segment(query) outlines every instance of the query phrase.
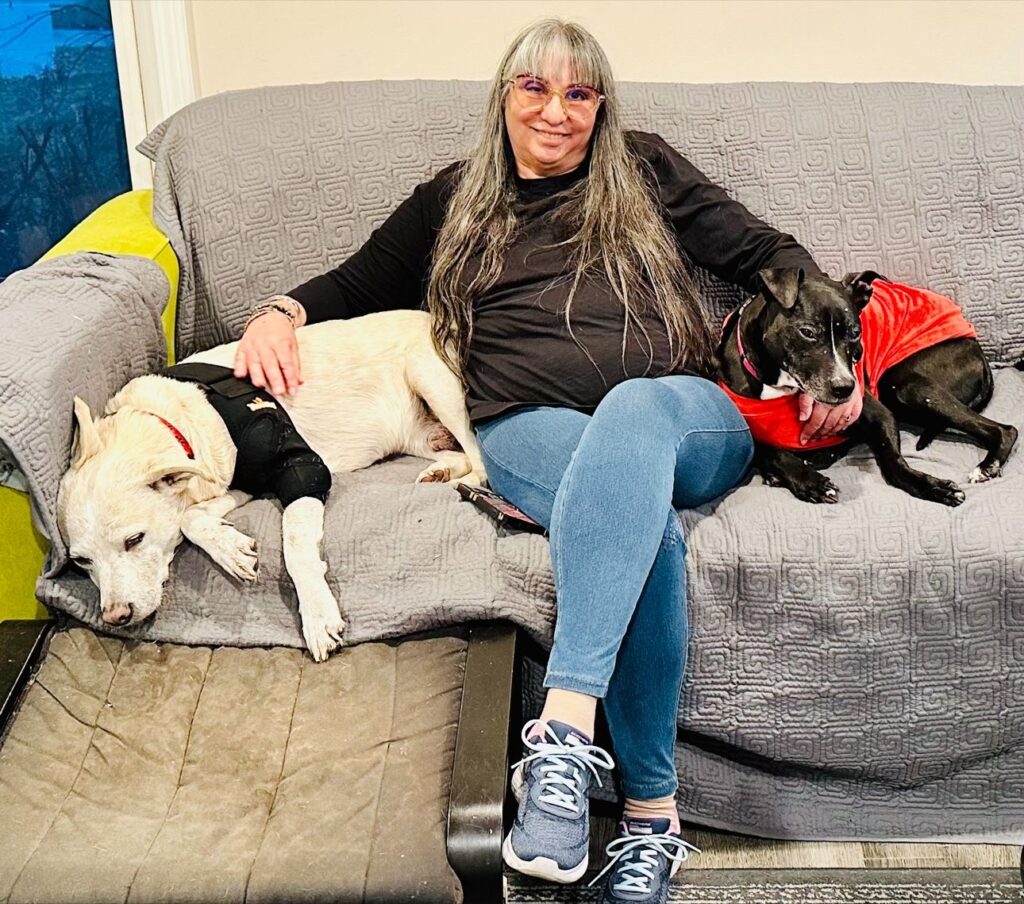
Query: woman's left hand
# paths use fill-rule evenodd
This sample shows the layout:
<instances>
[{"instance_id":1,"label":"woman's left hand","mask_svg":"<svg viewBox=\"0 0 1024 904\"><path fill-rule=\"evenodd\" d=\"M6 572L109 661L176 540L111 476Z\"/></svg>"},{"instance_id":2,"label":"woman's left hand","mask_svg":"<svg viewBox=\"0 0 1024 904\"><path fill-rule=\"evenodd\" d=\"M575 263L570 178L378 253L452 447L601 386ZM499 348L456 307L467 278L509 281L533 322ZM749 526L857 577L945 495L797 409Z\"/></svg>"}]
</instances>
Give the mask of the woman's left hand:
<instances>
[{"instance_id":1,"label":"woman's left hand","mask_svg":"<svg viewBox=\"0 0 1024 904\"><path fill-rule=\"evenodd\" d=\"M804 424L800 438L801 443L823 439L845 430L859 419L863 405L863 397L858 387L847 402L834 406L828 406L816 401L806 393L799 396L799 418Z\"/></svg>"}]
</instances>

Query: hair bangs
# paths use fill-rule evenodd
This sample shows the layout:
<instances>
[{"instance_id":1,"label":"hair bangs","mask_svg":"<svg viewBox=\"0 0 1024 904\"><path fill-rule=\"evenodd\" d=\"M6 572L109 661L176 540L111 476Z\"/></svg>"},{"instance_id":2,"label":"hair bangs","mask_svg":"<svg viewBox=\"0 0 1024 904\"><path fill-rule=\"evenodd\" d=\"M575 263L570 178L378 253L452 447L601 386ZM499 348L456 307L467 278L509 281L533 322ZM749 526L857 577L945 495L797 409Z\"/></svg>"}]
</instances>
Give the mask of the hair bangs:
<instances>
[{"instance_id":1,"label":"hair bangs","mask_svg":"<svg viewBox=\"0 0 1024 904\"><path fill-rule=\"evenodd\" d=\"M574 84L588 85L605 94L612 81L608 61L593 40L588 41L575 25L555 19L548 19L540 22L525 32L508 61L503 77L507 80L525 72L556 82L560 80L562 66L567 64Z\"/></svg>"}]
</instances>

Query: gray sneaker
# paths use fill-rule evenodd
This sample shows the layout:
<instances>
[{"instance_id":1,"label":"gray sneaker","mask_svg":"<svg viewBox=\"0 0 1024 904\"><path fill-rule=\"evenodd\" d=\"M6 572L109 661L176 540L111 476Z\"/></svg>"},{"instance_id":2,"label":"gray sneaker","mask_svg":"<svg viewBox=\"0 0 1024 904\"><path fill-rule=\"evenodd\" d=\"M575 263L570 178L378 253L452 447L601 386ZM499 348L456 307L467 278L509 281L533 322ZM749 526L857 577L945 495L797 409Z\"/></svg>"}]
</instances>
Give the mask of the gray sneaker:
<instances>
[{"instance_id":1,"label":"gray sneaker","mask_svg":"<svg viewBox=\"0 0 1024 904\"><path fill-rule=\"evenodd\" d=\"M594 884L604 875L608 873L601 904L665 904L668 898L670 879L692 852L700 853L699 849L683 840L679 834L670 832L670 821L666 818L650 819L626 818L620 824L620 835L607 846L606 854L612 859L590 884Z\"/></svg>"},{"instance_id":2,"label":"gray sneaker","mask_svg":"<svg viewBox=\"0 0 1024 904\"><path fill-rule=\"evenodd\" d=\"M531 752L514 766L513 787L519 800L518 815L502 847L505 864L519 872L553 882L566 883L577 881L587 870L589 833L589 790L592 779L600 783L596 767L614 768L613 760L607 752L591 743L591 739L564 723L533 720L524 726L522 737L524 745Z\"/></svg>"}]
</instances>

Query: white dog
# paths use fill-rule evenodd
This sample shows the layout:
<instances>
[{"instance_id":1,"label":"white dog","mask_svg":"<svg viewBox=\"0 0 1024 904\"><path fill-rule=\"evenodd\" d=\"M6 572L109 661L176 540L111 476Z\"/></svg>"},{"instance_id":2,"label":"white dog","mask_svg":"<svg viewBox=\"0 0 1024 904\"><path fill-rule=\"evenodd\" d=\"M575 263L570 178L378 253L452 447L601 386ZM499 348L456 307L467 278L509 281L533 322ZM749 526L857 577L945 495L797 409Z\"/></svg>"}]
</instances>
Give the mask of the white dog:
<instances>
[{"instance_id":1,"label":"white dog","mask_svg":"<svg viewBox=\"0 0 1024 904\"><path fill-rule=\"evenodd\" d=\"M58 524L72 558L99 587L103 621L121 626L139 622L158 609L174 551L185 535L231 575L253 582L259 576L255 542L221 519L251 496L230 488L238 451L223 420L198 385L154 374L133 379L107 403L104 417L94 421L86 403L76 397L77 442L70 469L62 479L58 497ZM256 399L249 409L281 404L305 441L333 474L359 469L397 452L436 459L416 480L485 483L486 473L466 410L462 385L433 349L427 312L394 311L303 327L296 331L304 383L293 398ZM303 496L285 507L282 521L284 562L297 591L303 635L314 660L321 661L340 645L344 624L338 604L325 579L326 567L320 551L325 507L318 497ZM194 355L187 362L232 366L237 342ZM453 436L464 452L453 450Z\"/></svg>"}]
</instances>

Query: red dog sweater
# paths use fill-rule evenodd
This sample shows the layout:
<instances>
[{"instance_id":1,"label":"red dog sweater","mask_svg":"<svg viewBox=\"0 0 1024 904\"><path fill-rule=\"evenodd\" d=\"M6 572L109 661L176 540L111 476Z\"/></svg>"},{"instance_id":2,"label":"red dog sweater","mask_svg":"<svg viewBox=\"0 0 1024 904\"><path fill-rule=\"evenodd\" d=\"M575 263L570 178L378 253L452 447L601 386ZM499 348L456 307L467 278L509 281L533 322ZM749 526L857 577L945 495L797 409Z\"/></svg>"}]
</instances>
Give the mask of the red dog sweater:
<instances>
[{"instance_id":1,"label":"red dog sweater","mask_svg":"<svg viewBox=\"0 0 1024 904\"><path fill-rule=\"evenodd\" d=\"M920 350L950 339L976 337L976 332L953 300L926 290L889 282L879 279L874 279L872 296L861 314L863 356L855 367L858 385L863 394L866 385L865 372L868 376L866 389L877 398L880 379L887 370ZM841 435L801 444L799 439L803 424L799 419L798 393L767 400L739 396L720 380L722 387L743 415L755 440L776 447L798 451L830 447L846 441Z\"/></svg>"}]
</instances>

